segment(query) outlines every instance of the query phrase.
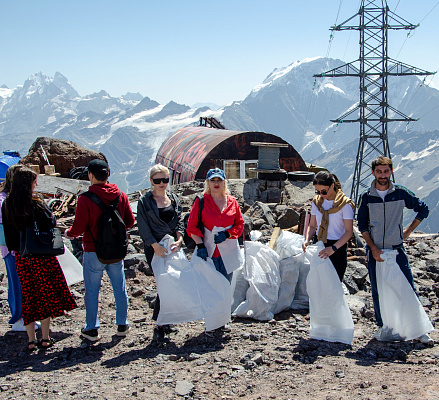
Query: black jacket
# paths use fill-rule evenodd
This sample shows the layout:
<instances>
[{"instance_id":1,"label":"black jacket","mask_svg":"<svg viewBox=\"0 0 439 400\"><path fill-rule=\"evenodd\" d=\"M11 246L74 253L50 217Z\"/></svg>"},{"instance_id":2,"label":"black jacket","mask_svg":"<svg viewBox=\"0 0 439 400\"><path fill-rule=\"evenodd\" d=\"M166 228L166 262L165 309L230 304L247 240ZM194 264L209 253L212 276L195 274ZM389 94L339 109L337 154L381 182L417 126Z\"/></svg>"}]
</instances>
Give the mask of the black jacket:
<instances>
[{"instance_id":1,"label":"black jacket","mask_svg":"<svg viewBox=\"0 0 439 400\"><path fill-rule=\"evenodd\" d=\"M183 236L185 229L182 214L182 209L178 198L174 193L166 192L171 201L175 211L172 219L169 224L160 219L157 204L153 197L152 191L148 191L139 199L137 209L137 222L140 236L146 246L150 246L154 243L159 242L166 234L173 235L177 232L180 232Z\"/></svg>"},{"instance_id":2,"label":"black jacket","mask_svg":"<svg viewBox=\"0 0 439 400\"><path fill-rule=\"evenodd\" d=\"M2 215L6 244L9 251L20 251L20 231L25 231L26 228L33 226L33 221L32 217L24 218L16 218L15 221L17 227L8 219L6 211L6 205L7 201L4 201L2 205ZM32 205L32 211L39 230L44 231L48 231L56 226L56 219L53 215L51 210L44 202L33 200Z\"/></svg>"}]
</instances>

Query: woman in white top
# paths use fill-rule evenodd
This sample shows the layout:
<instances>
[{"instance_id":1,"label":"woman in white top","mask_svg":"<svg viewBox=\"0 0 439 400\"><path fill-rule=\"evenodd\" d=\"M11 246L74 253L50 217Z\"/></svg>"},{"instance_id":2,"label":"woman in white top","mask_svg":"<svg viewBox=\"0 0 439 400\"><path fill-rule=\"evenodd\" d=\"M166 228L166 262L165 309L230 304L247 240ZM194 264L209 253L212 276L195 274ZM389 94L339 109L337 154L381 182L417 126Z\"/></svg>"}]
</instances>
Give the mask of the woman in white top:
<instances>
[{"instance_id":1,"label":"woman in white top","mask_svg":"<svg viewBox=\"0 0 439 400\"><path fill-rule=\"evenodd\" d=\"M311 241L317 230L317 239L323 241L326 248L319 253L319 257L327 259L329 257L335 268L341 282L347 266L347 243L353 233L354 203L345 195L341 189L341 184L336 176L326 171L317 172L313 182L316 190L316 195L313 199L312 204L310 221L303 245L304 251Z\"/></svg>"}]
</instances>

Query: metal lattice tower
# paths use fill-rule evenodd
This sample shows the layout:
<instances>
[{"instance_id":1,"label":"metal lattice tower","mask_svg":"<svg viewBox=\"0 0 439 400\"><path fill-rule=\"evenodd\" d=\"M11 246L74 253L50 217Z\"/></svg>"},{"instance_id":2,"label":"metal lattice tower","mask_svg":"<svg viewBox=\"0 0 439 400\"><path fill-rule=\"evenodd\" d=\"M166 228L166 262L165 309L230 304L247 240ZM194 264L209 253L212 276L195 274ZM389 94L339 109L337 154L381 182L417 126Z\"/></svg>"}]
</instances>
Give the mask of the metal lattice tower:
<instances>
[{"instance_id":1,"label":"metal lattice tower","mask_svg":"<svg viewBox=\"0 0 439 400\"><path fill-rule=\"evenodd\" d=\"M314 77L360 77L360 99L357 107L350 110L332 122L337 123L360 122L360 137L350 198L358 205L360 192L360 186L364 188L368 187L365 182L371 173L371 160L380 154L391 158L388 140L388 134L387 123L395 121L409 122L418 120L408 117L388 104L388 76L420 75L430 75L434 74L395 60L388 57L388 29L413 31L418 25L411 24L389 10L386 0L362 0L359 12L339 25L332 26L330 31L356 30L360 31L360 55L359 59L323 73L314 75ZM351 21L358 16L360 20L359 25L350 25ZM391 111L392 118L388 118Z\"/></svg>"}]
</instances>

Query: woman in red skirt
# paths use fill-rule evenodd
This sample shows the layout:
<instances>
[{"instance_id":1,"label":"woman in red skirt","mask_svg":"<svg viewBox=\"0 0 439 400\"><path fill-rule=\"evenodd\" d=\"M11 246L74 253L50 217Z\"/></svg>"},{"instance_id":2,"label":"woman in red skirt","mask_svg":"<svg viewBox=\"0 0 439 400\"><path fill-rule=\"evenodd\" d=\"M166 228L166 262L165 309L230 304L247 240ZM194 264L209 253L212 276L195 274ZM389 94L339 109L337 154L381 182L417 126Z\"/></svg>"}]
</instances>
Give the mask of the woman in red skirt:
<instances>
[{"instance_id":1,"label":"woman in red skirt","mask_svg":"<svg viewBox=\"0 0 439 400\"><path fill-rule=\"evenodd\" d=\"M16 169L13 178L11 191L2 206L3 221L6 243L9 251L15 251L15 263L22 290L22 309L24 322L28 336L28 349L33 350L38 347L45 348L52 346L53 342L49 335L50 319L63 315L65 311L70 311L77 307L76 303L68 288L63 272L56 257L20 257L20 232L25 231L26 227L32 227L34 219L40 231L47 231L55 227L56 220L51 211L46 205L43 200L33 193L37 183L37 174L28 168L24 167ZM37 341L34 326L34 321L41 321L42 340Z\"/></svg>"}]
</instances>

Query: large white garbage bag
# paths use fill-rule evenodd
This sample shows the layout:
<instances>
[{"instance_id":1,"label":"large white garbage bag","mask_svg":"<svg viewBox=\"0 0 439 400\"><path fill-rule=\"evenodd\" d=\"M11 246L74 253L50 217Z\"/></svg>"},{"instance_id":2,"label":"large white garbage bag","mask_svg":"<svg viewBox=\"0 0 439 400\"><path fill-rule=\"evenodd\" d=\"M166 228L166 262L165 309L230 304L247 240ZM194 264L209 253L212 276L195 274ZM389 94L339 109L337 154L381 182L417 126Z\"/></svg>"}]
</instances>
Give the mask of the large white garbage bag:
<instances>
[{"instance_id":1,"label":"large white garbage bag","mask_svg":"<svg viewBox=\"0 0 439 400\"><path fill-rule=\"evenodd\" d=\"M63 255L57 256L58 261L62 269L68 286L83 281L83 268L81 264L78 260L70 251L65 245L65 252Z\"/></svg>"},{"instance_id":2,"label":"large white garbage bag","mask_svg":"<svg viewBox=\"0 0 439 400\"><path fill-rule=\"evenodd\" d=\"M280 283L279 262L279 257L277 253L264 244L257 242L247 242L245 244L245 266L244 277L249 283L249 287L246 294L246 300L239 305L234 312L234 315L246 318L252 318L263 321L272 319L274 315L272 310L278 298L278 292Z\"/></svg>"},{"instance_id":3,"label":"large white garbage bag","mask_svg":"<svg viewBox=\"0 0 439 400\"><path fill-rule=\"evenodd\" d=\"M281 259L288 258L294 256L298 254L303 253L302 246L305 238L301 235L297 234L287 231L282 231L276 243L276 251L279 255Z\"/></svg>"},{"instance_id":4,"label":"large white garbage bag","mask_svg":"<svg viewBox=\"0 0 439 400\"><path fill-rule=\"evenodd\" d=\"M332 342L339 342L347 344L351 344L354 332L354 326L350 311L338 275L329 258L325 259L318 257L319 252L325 248L320 240L318 243L307 247L306 252L310 262L310 269L307 280L307 288L309 297L310 311L310 337L316 339Z\"/></svg>"},{"instance_id":5,"label":"large white garbage bag","mask_svg":"<svg viewBox=\"0 0 439 400\"><path fill-rule=\"evenodd\" d=\"M380 309L383 322L383 328L381 331L381 336L376 339L384 341L407 340L414 339L434 330L434 329L423 307L406 278L400 269L396 261L397 250L383 250L381 257L385 262L376 262L376 272L377 286L379 295Z\"/></svg>"},{"instance_id":6,"label":"large white garbage bag","mask_svg":"<svg viewBox=\"0 0 439 400\"><path fill-rule=\"evenodd\" d=\"M206 331L213 330L223 326L230 321L231 313L231 287L229 281L220 273L216 270L210 258L207 262L194 254L191 258L191 264L195 277L196 284L198 291L205 323L205 327Z\"/></svg>"},{"instance_id":7,"label":"large white garbage bag","mask_svg":"<svg viewBox=\"0 0 439 400\"><path fill-rule=\"evenodd\" d=\"M160 299L160 311L157 320L158 325L174 324L202 319L203 315L200 298L196 284L196 278L187 257L182 249L176 252L171 252L170 247L174 241L173 237L166 235L159 244L169 251L164 258L154 255L151 265L157 285L157 289Z\"/></svg>"},{"instance_id":8,"label":"large white garbage bag","mask_svg":"<svg viewBox=\"0 0 439 400\"><path fill-rule=\"evenodd\" d=\"M307 310L309 307L309 301L306 286L306 281L309 271L309 262L306 256L303 252L302 245L305 238L301 235L286 231L282 231L276 243L276 251L279 255L281 260L288 259L285 263L281 262L281 272L282 282L280 287L278 304L276 306L275 313L282 311L283 309L290 308L297 310ZM287 283L284 284L283 273L292 274ZM291 299L287 307L285 304L288 299L289 296ZM282 271L286 268L288 271ZM295 276L297 272L297 281ZM288 292L292 289L292 293Z\"/></svg>"},{"instance_id":9,"label":"large white garbage bag","mask_svg":"<svg viewBox=\"0 0 439 400\"><path fill-rule=\"evenodd\" d=\"M279 288L278 299L273 310L274 314L279 313L284 310L289 309L294 298L296 290L296 287L299 277L300 266L303 262L305 258L305 253L301 252L303 253L280 260L280 272L281 282Z\"/></svg>"},{"instance_id":10,"label":"large white garbage bag","mask_svg":"<svg viewBox=\"0 0 439 400\"><path fill-rule=\"evenodd\" d=\"M307 290L307 279L310 269L310 263L308 257L306 253L302 253L303 255L302 257L298 257L298 260L300 260L299 269L299 276L295 291L294 298L291 304L291 309L296 310L309 310L309 298Z\"/></svg>"},{"instance_id":11,"label":"large white garbage bag","mask_svg":"<svg viewBox=\"0 0 439 400\"><path fill-rule=\"evenodd\" d=\"M233 312L246 298L246 293L249 287L249 283L244 276L244 265L243 265L233 272L233 276L231 281L232 303L231 311Z\"/></svg>"}]
</instances>

